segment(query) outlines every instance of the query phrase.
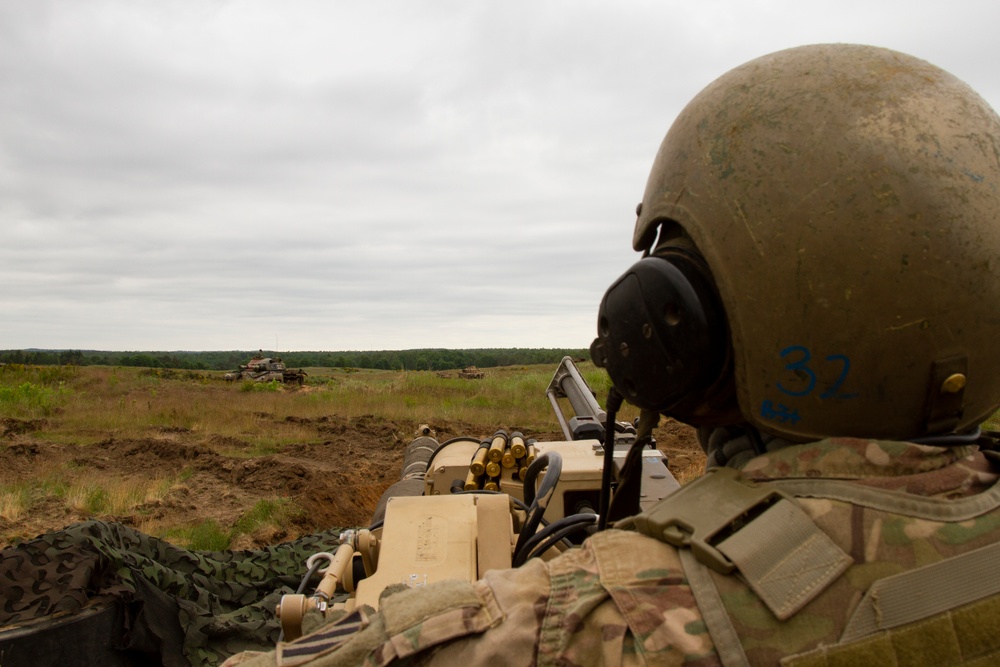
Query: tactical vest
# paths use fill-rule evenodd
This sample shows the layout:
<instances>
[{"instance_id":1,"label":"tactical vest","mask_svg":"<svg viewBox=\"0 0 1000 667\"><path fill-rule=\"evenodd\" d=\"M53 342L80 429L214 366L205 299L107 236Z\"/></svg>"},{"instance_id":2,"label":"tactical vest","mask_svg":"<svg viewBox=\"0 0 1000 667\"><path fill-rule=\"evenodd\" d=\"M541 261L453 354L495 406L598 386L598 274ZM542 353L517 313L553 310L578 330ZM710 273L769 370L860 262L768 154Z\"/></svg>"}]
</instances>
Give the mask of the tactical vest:
<instances>
[{"instance_id":1,"label":"tactical vest","mask_svg":"<svg viewBox=\"0 0 1000 667\"><path fill-rule=\"evenodd\" d=\"M748 482L733 470L721 467L691 483L648 512L619 523L678 547L686 576L724 666L779 664L788 667L829 667L855 665L986 665L1000 662L1000 483L982 494L953 500L917 496L836 480L780 480L759 484Z\"/></svg>"}]
</instances>

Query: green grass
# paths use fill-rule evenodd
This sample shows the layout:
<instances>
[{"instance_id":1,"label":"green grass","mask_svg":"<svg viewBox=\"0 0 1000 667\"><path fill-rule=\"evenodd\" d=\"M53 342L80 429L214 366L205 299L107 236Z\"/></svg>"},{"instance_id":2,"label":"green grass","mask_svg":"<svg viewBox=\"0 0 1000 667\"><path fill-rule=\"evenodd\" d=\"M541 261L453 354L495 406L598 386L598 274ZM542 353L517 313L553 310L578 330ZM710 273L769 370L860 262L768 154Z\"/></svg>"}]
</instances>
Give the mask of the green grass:
<instances>
[{"instance_id":1,"label":"green grass","mask_svg":"<svg viewBox=\"0 0 1000 667\"><path fill-rule=\"evenodd\" d=\"M231 528L227 529L214 520L207 520L191 526L174 526L161 531L161 536L170 541L191 550L200 551L220 551L230 549L237 538L242 535L252 535L266 527L281 527L296 512L289 501L284 499L262 499L240 517Z\"/></svg>"},{"instance_id":2,"label":"green grass","mask_svg":"<svg viewBox=\"0 0 1000 667\"><path fill-rule=\"evenodd\" d=\"M275 499L261 499L249 510L242 515L235 523L233 527L233 538L237 534L244 534L251 535L263 526L272 525L280 526L286 522L293 510L288 500L279 498Z\"/></svg>"},{"instance_id":3,"label":"green grass","mask_svg":"<svg viewBox=\"0 0 1000 667\"><path fill-rule=\"evenodd\" d=\"M56 409L62 405L69 390L62 386L51 387L26 381L16 385L0 385L0 415L18 418L30 419L46 417L52 414Z\"/></svg>"},{"instance_id":4,"label":"green grass","mask_svg":"<svg viewBox=\"0 0 1000 667\"><path fill-rule=\"evenodd\" d=\"M483 380L467 380L428 371L389 371L330 369L309 369L307 386L301 389L276 383L234 383L221 381L222 373L174 373L122 367L5 367L0 374L0 416L24 419L58 416L45 425L44 437L47 442L89 444L108 439L138 439L175 431L223 435L252 444L253 451L241 455L277 453L290 444L305 442L314 436L315 429L284 418L313 419L334 414L347 418L368 415L406 422L448 420L505 425L515 420L521 428L550 431L556 423L545 393L555 368L547 365L488 369ZM603 403L610 383L604 371L584 362L580 371L597 391L598 402Z\"/></svg>"},{"instance_id":5,"label":"green grass","mask_svg":"<svg viewBox=\"0 0 1000 667\"><path fill-rule=\"evenodd\" d=\"M555 369L548 366L488 369L485 379L467 380L428 371L397 371L310 369L306 387L284 386L277 383L251 383L252 389L222 379L223 373L174 373L122 367L29 367L8 365L0 371L0 417L26 421L45 417L16 435L21 443L62 444L83 447L77 462L87 460L86 448L110 441L198 443L227 458L238 459L278 454L298 445L311 446L317 442L317 421L331 418L349 420L368 415L397 423L401 432L408 432L419 423L453 421L545 432L558 428L544 392ZM286 500L261 501L230 522L218 526L208 522L193 526L177 525L177 520L158 515L156 508L178 486L185 486L193 473L188 469L174 471L168 480L139 473L123 480L122 472L69 461L33 471L28 479L0 475L0 513L8 520L31 516L32 509L62 504L69 522L85 516L114 521L128 518L140 530L207 550L251 543L260 536L287 530L301 510ZM24 539L23 534L11 532L4 540Z\"/></svg>"},{"instance_id":6,"label":"green grass","mask_svg":"<svg viewBox=\"0 0 1000 667\"><path fill-rule=\"evenodd\" d=\"M997 412L992 416L985 421L981 426L982 430L987 431L1000 431L1000 412Z\"/></svg>"},{"instance_id":7,"label":"green grass","mask_svg":"<svg viewBox=\"0 0 1000 667\"><path fill-rule=\"evenodd\" d=\"M194 551L222 551L228 549L232 538L231 531L225 530L214 520L207 520L191 526L185 526L168 529L162 534L163 538L173 543Z\"/></svg>"}]
</instances>

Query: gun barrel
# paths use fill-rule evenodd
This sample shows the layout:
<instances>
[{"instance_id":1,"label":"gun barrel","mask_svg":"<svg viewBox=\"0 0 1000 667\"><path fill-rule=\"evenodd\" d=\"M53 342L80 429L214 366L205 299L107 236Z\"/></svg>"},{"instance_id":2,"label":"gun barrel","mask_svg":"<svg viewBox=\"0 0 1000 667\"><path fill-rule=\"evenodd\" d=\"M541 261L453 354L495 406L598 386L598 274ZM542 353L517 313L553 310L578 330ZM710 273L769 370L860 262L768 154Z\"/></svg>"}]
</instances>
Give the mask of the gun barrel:
<instances>
[{"instance_id":1,"label":"gun barrel","mask_svg":"<svg viewBox=\"0 0 1000 667\"><path fill-rule=\"evenodd\" d=\"M549 385L546 392L561 428L568 441L575 439L575 426L567 422L557 399L567 398L575 414L574 423L588 423L588 436L599 430L603 439L603 424L607 419L606 413L601 407L570 356L566 356L562 360Z\"/></svg>"}]
</instances>

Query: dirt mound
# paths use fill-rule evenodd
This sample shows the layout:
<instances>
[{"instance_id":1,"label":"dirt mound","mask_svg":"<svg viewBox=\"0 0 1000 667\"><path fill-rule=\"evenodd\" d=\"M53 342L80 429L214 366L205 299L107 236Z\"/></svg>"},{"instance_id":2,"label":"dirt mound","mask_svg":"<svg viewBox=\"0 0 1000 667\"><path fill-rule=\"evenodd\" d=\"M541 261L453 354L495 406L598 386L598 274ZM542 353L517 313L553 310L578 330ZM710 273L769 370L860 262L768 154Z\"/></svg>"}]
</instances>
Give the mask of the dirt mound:
<instances>
[{"instance_id":1,"label":"dirt mound","mask_svg":"<svg viewBox=\"0 0 1000 667\"><path fill-rule=\"evenodd\" d=\"M8 437L24 433L40 430L44 428L46 424L45 419L33 419L25 420L13 418L4 418L0 420L0 437Z\"/></svg>"},{"instance_id":2,"label":"dirt mound","mask_svg":"<svg viewBox=\"0 0 1000 667\"><path fill-rule=\"evenodd\" d=\"M240 539L237 548L251 548L323 530L367 525L382 492L398 479L405 446L416 436L417 423L401 423L370 415L351 418L333 415L313 419L258 417L275 421L291 421L316 431L308 442L287 446L279 453L255 454L255 445L235 437L202 434L187 428L160 429L155 437L136 439L107 439L88 446L31 441L24 433L41 428L31 423L8 419L1 422L4 446L0 448L0 483L10 484L26 477L43 477L58 469L65 485L94 478L121 480L123 486L133 480L163 483L168 490L120 515L103 514L96 517L153 530L158 522L193 525L211 521L228 530L257 502L281 497L297 510L283 527ZM82 502L53 493L36 501L18 516L0 516L1 535L24 539L92 516ZM671 470L682 481L700 472L704 460L691 429L668 420L655 433L659 447L668 455ZM439 420L429 425L439 443L460 436L484 438L501 428L541 440L562 440L560 432L531 433L515 424L486 425Z\"/></svg>"}]
</instances>

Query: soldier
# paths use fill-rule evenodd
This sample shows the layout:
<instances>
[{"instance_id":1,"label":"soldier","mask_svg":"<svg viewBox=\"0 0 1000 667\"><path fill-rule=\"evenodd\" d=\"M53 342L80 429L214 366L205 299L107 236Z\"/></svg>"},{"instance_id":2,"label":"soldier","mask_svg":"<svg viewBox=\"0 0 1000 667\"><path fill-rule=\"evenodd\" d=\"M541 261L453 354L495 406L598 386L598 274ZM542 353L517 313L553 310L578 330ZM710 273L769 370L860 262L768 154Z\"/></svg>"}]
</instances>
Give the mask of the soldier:
<instances>
[{"instance_id":1,"label":"soldier","mask_svg":"<svg viewBox=\"0 0 1000 667\"><path fill-rule=\"evenodd\" d=\"M354 614L278 651L280 660L313 658L313 664L565 665L694 663L703 665L994 664L1000 659L1000 460L979 427L1000 405L1000 118L970 87L926 62L890 50L854 45L819 45L786 50L751 61L714 81L681 111L658 151L639 211L632 245L645 256L610 287L601 305L593 360L607 369L620 393L648 413L661 413L697 426L712 471L646 513L622 521L551 561L533 560L515 570L493 571L474 584L451 582L386 596L377 615ZM691 527L687 536L663 528L667 518ZM240 660L274 665L274 653Z\"/></svg>"}]
</instances>

